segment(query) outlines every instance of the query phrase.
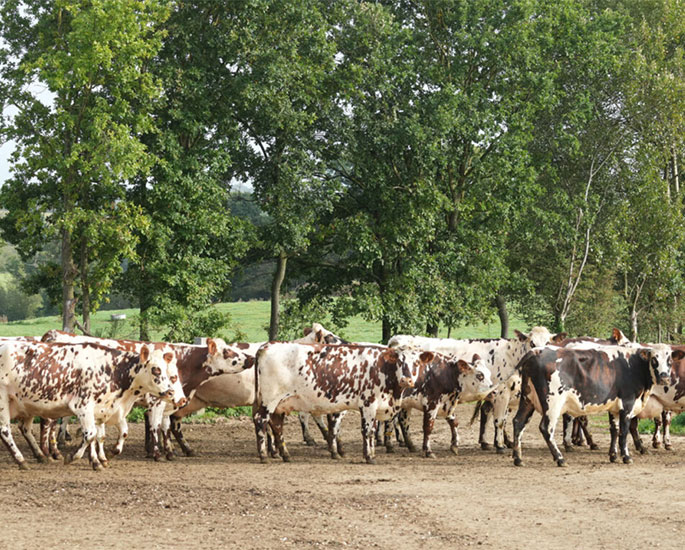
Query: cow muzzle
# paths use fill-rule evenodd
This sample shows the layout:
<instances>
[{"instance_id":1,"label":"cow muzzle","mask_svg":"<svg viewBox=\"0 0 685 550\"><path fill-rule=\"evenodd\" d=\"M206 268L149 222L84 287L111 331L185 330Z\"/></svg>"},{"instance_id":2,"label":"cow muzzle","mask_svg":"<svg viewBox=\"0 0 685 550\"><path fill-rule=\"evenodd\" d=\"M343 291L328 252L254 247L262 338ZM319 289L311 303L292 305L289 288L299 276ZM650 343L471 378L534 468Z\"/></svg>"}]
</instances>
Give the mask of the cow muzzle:
<instances>
[{"instance_id":1,"label":"cow muzzle","mask_svg":"<svg viewBox=\"0 0 685 550\"><path fill-rule=\"evenodd\" d=\"M664 386L669 384L671 379L670 374L666 373L660 373L659 378L659 384Z\"/></svg>"},{"instance_id":2,"label":"cow muzzle","mask_svg":"<svg viewBox=\"0 0 685 550\"><path fill-rule=\"evenodd\" d=\"M187 398L183 397L178 401L174 403L174 407L178 409L179 409L185 406L188 402Z\"/></svg>"},{"instance_id":3,"label":"cow muzzle","mask_svg":"<svg viewBox=\"0 0 685 550\"><path fill-rule=\"evenodd\" d=\"M405 389L414 387L414 381L409 377L402 377L399 382L399 385L401 389Z\"/></svg>"}]
</instances>

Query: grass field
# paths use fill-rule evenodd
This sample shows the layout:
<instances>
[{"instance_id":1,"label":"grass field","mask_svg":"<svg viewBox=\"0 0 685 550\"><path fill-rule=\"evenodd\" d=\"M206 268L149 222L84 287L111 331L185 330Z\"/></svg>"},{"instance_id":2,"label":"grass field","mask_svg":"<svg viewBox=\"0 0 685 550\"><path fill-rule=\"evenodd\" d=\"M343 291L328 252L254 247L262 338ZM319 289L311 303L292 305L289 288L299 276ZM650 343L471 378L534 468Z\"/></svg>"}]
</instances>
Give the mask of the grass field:
<instances>
[{"instance_id":1,"label":"grass field","mask_svg":"<svg viewBox=\"0 0 685 550\"><path fill-rule=\"evenodd\" d=\"M249 342L257 342L266 340L269 320L269 301L251 301L217 304L217 308L231 314L233 325L223 336L230 340L236 332L243 333ZM99 311L92 316L92 334L103 336L113 335L120 338L138 338L136 319L138 313L137 309ZM61 317L51 316L0 324L0 336L40 336L49 330L61 328ZM381 326L379 322L370 322L358 316L352 319L346 329L339 335L351 341L379 342L381 338ZM499 337L500 326L498 321L491 323L453 329L450 335L455 338L482 338ZM511 329L526 330L525 322L512 318ZM122 322L111 322L112 314L125 314L127 318ZM441 338L447 336L447 331L444 327L440 334ZM151 335L155 339L160 339L163 332ZM318 321L325 325L325 320L311 319L312 322Z\"/></svg>"}]
</instances>

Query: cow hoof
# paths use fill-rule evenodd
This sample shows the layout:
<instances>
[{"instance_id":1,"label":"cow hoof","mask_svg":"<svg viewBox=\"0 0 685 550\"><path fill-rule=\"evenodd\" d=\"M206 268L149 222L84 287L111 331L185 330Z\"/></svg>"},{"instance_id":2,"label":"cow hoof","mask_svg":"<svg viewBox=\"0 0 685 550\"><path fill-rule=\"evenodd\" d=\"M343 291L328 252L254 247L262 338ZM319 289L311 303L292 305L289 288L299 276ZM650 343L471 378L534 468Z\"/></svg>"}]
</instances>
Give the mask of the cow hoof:
<instances>
[{"instance_id":1,"label":"cow hoof","mask_svg":"<svg viewBox=\"0 0 685 550\"><path fill-rule=\"evenodd\" d=\"M434 459L436 458L435 454L431 451L427 451L425 454L425 458Z\"/></svg>"},{"instance_id":2,"label":"cow hoof","mask_svg":"<svg viewBox=\"0 0 685 550\"><path fill-rule=\"evenodd\" d=\"M48 457L42 455L37 457L36 458L38 463L45 464L49 462L49 461Z\"/></svg>"},{"instance_id":3,"label":"cow hoof","mask_svg":"<svg viewBox=\"0 0 685 550\"><path fill-rule=\"evenodd\" d=\"M616 463L617 461L617 456L613 455L610 455L610 462L612 463Z\"/></svg>"},{"instance_id":4,"label":"cow hoof","mask_svg":"<svg viewBox=\"0 0 685 550\"><path fill-rule=\"evenodd\" d=\"M450 446L450 450L454 455L458 455L459 453L459 447L456 445L452 445Z\"/></svg>"},{"instance_id":5,"label":"cow hoof","mask_svg":"<svg viewBox=\"0 0 685 550\"><path fill-rule=\"evenodd\" d=\"M316 446L317 444L315 440L311 438L307 439L305 439L305 442L306 446Z\"/></svg>"},{"instance_id":6,"label":"cow hoof","mask_svg":"<svg viewBox=\"0 0 685 550\"><path fill-rule=\"evenodd\" d=\"M514 445L512 441L505 440L505 444L506 448L511 449L515 448L514 447Z\"/></svg>"},{"instance_id":7,"label":"cow hoof","mask_svg":"<svg viewBox=\"0 0 685 550\"><path fill-rule=\"evenodd\" d=\"M496 454L500 454L501 455L506 453L506 448L504 447L499 447L499 446L495 448L496 452Z\"/></svg>"},{"instance_id":8,"label":"cow hoof","mask_svg":"<svg viewBox=\"0 0 685 550\"><path fill-rule=\"evenodd\" d=\"M188 449L184 451L185 456L189 457L193 457L197 456L197 453L192 449Z\"/></svg>"},{"instance_id":9,"label":"cow hoof","mask_svg":"<svg viewBox=\"0 0 685 550\"><path fill-rule=\"evenodd\" d=\"M331 454L331 458L334 460L339 460L341 457L341 455L336 452L333 452L329 454Z\"/></svg>"},{"instance_id":10,"label":"cow hoof","mask_svg":"<svg viewBox=\"0 0 685 550\"><path fill-rule=\"evenodd\" d=\"M18 463L18 468L23 471L27 471L30 469L26 462L24 461Z\"/></svg>"},{"instance_id":11,"label":"cow hoof","mask_svg":"<svg viewBox=\"0 0 685 550\"><path fill-rule=\"evenodd\" d=\"M260 463L263 464L267 464L268 462L268 458L264 456L260 456Z\"/></svg>"},{"instance_id":12,"label":"cow hoof","mask_svg":"<svg viewBox=\"0 0 685 550\"><path fill-rule=\"evenodd\" d=\"M109 461L105 460L100 462L104 468L109 468L110 466Z\"/></svg>"},{"instance_id":13,"label":"cow hoof","mask_svg":"<svg viewBox=\"0 0 685 550\"><path fill-rule=\"evenodd\" d=\"M291 459L290 455L284 455L282 458L283 462L287 462L286 463L291 461Z\"/></svg>"},{"instance_id":14,"label":"cow hoof","mask_svg":"<svg viewBox=\"0 0 685 550\"><path fill-rule=\"evenodd\" d=\"M490 450L491 449L491 445L487 443L483 442L480 444L481 450L486 451Z\"/></svg>"},{"instance_id":15,"label":"cow hoof","mask_svg":"<svg viewBox=\"0 0 685 550\"><path fill-rule=\"evenodd\" d=\"M72 463L74 459L74 457L73 453L67 453L66 455L65 453L63 460L65 465L68 465Z\"/></svg>"},{"instance_id":16,"label":"cow hoof","mask_svg":"<svg viewBox=\"0 0 685 550\"><path fill-rule=\"evenodd\" d=\"M161 459L161 454L157 453L156 453L151 457L153 458L155 462L159 462Z\"/></svg>"},{"instance_id":17,"label":"cow hoof","mask_svg":"<svg viewBox=\"0 0 685 550\"><path fill-rule=\"evenodd\" d=\"M169 461L174 461L175 459L175 454L172 452L167 452L165 455L166 460Z\"/></svg>"},{"instance_id":18,"label":"cow hoof","mask_svg":"<svg viewBox=\"0 0 685 550\"><path fill-rule=\"evenodd\" d=\"M92 466L93 470L96 471L101 471L105 468L104 467L101 463L93 463Z\"/></svg>"},{"instance_id":19,"label":"cow hoof","mask_svg":"<svg viewBox=\"0 0 685 550\"><path fill-rule=\"evenodd\" d=\"M376 462L375 458L366 458L366 463L368 464L375 465L376 463Z\"/></svg>"},{"instance_id":20,"label":"cow hoof","mask_svg":"<svg viewBox=\"0 0 685 550\"><path fill-rule=\"evenodd\" d=\"M573 452L574 450L574 449L573 445L570 445L565 443L564 446L565 453L566 452Z\"/></svg>"},{"instance_id":21,"label":"cow hoof","mask_svg":"<svg viewBox=\"0 0 685 550\"><path fill-rule=\"evenodd\" d=\"M111 457L118 456L121 452L121 450L116 447L112 447L108 452L108 453Z\"/></svg>"},{"instance_id":22,"label":"cow hoof","mask_svg":"<svg viewBox=\"0 0 685 550\"><path fill-rule=\"evenodd\" d=\"M665 450L669 450L668 451L672 450L672 444L665 444L664 446Z\"/></svg>"},{"instance_id":23,"label":"cow hoof","mask_svg":"<svg viewBox=\"0 0 685 550\"><path fill-rule=\"evenodd\" d=\"M623 463L626 464L631 464L633 463L633 459L631 457L627 456L626 456L624 457L623 458Z\"/></svg>"},{"instance_id":24,"label":"cow hoof","mask_svg":"<svg viewBox=\"0 0 685 550\"><path fill-rule=\"evenodd\" d=\"M407 447L408 452L413 453L417 452L418 450L418 448L412 443L408 443L406 449Z\"/></svg>"},{"instance_id":25,"label":"cow hoof","mask_svg":"<svg viewBox=\"0 0 685 550\"><path fill-rule=\"evenodd\" d=\"M599 450L599 446L597 444L593 443L590 445L590 449L594 451Z\"/></svg>"},{"instance_id":26,"label":"cow hoof","mask_svg":"<svg viewBox=\"0 0 685 550\"><path fill-rule=\"evenodd\" d=\"M647 448L643 446L638 449L641 455L648 454L648 448Z\"/></svg>"},{"instance_id":27,"label":"cow hoof","mask_svg":"<svg viewBox=\"0 0 685 550\"><path fill-rule=\"evenodd\" d=\"M340 457L344 457L346 453L345 452L344 450L339 448L338 451L338 453Z\"/></svg>"},{"instance_id":28,"label":"cow hoof","mask_svg":"<svg viewBox=\"0 0 685 550\"><path fill-rule=\"evenodd\" d=\"M514 458L514 465L519 467L523 465L523 463L522 459L517 457L518 458Z\"/></svg>"},{"instance_id":29,"label":"cow hoof","mask_svg":"<svg viewBox=\"0 0 685 550\"><path fill-rule=\"evenodd\" d=\"M394 446L386 446L386 453L389 454L393 454L395 453L395 449Z\"/></svg>"},{"instance_id":30,"label":"cow hoof","mask_svg":"<svg viewBox=\"0 0 685 550\"><path fill-rule=\"evenodd\" d=\"M653 448L656 449L660 448L661 444L660 442L653 442L652 445Z\"/></svg>"},{"instance_id":31,"label":"cow hoof","mask_svg":"<svg viewBox=\"0 0 685 550\"><path fill-rule=\"evenodd\" d=\"M563 459L558 459L557 462L558 467L566 467L566 464L564 459L562 458Z\"/></svg>"}]
</instances>

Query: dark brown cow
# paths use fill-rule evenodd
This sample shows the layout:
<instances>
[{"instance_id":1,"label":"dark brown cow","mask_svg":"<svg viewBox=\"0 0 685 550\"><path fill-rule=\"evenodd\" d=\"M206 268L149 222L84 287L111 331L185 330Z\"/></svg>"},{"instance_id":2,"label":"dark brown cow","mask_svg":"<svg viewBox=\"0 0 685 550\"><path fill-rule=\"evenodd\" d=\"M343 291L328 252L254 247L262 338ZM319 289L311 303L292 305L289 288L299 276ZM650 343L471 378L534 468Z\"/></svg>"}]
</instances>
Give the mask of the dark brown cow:
<instances>
[{"instance_id":1,"label":"dark brown cow","mask_svg":"<svg viewBox=\"0 0 685 550\"><path fill-rule=\"evenodd\" d=\"M631 418L640 412L656 384L663 384L669 380L671 361L671 351L668 346L658 345L649 348L620 346L607 346L586 350L552 347L539 348L531 351L524 357L518 367L522 375L521 397L517 414L514 420L514 465L521 465L521 435L532 414L536 409L542 416L540 430L554 458L560 467L566 463L554 440L554 429L559 416L564 412L579 416L606 411L610 413L612 419L620 418L620 447L624 463L632 462L626 443ZM616 423L612 422L610 459L613 463L617 458L617 436Z\"/></svg>"}]
</instances>

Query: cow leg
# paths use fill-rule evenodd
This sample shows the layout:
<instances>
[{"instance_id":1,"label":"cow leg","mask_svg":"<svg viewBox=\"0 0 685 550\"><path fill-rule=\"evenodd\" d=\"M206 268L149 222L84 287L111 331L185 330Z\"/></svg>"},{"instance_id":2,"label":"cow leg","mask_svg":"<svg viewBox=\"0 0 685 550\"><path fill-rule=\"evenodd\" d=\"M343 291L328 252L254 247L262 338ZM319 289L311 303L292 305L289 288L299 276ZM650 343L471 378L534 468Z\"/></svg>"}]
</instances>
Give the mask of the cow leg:
<instances>
[{"instance_id":1,"label":"cow leg","mask_svg":"<svg viewBox=\"0 0 685 550\"><path fill-rule=\"evenodd\" d=\"M345 454L340 436L340 429L342 420L347 412L342 410L342 412L329 415L333 419L334 437L336 444L338 453L342 458Z\"/></svg>"},{"instance_id":2,"label":"cow leg","mask_svg":"<svg viewBox=\"0 0 685 550\"><path fill-rule=\"evenodd\" d=\"M565 466L565 460L554 439L555 427L557 421L560 413L558 409L562 406L560 402L559 405L551 407L545 410L545 404L543 401L543 409L542 418L539 427L540 431L542 434L554 459L560 467Z\"/></svg>"},{"instance_id":3,"label":"cow leg","mask_svg":"<svg viewBox=\"0 0 685 550\"><path fill-rule=\"evenodd\" d=\"M39 463L45 463L48 461L47 456L43 453L34 436L32 430L33 416L20 420L19 425L19 429L28 444L33 455Z\"/></svg>"},{"instance_id":4,"label":"cow leg","mask_svg":"<svg viewBox=\"0 0 685 550\"><path fill-rule=\"evenodd\" d=\"M375 442L376 422L374 418L375 414L372 416L370 412L360 408L361 418L361 428L363 443L363 454L364 458L368 464L375 464L375 448L374 450Z\"/></svg>"},{"instance_id":5,"label":"cow leg","mask_svg":"<svg viewBox=\"0 0 685 550\"><path fill-rule=\"evenodd\" d=\"M480 407L480 418L479 441L480 446L482 450L488 450L491 448L489 443L487 443L485 438L487 427L488 419L492 412L493 406L491 401L483 401Z\"/></svg>"},{"instance_id":6,"label":"cow leg","mask_svg":"<svg viewBox=\"0 0 685 550\"><path fill-rule=\"evenodd\" d=\"M82 458L86 450L89 450L91 464L94 470L99 470L104 469L97 456L97 452L95 447L97 434L98 433L93 414L92 408L77 412L77 417L81 425L82 431L82 443L78 450L72 455L70 454L65 456L65 463L69 463Z\"/></svg>"},{"instance_id":7,"label":"cow leg","mask_svg":"<svg viewBox=\"0 0 685 550\"><path fill-rule=\"evenodd\" d=\"M574 418L569 414L565 412L562 416L563 436L563 440L565 451L568 452L572 450L573 446L573 430L575 427Z\"/></svg>"},{"instance_id":8,"label":"cow leg","mask_svg":"<svg viewBox=\"0 0 685 550\"><path fill-rule=\"evenodd\" d=\"M400 417L405 414L405 410L402 408L393 420L393 423L395 439L399 447L406 447L406 443L404 437L401 427L401 422Z\"/></svg>"},{"instance_id":9,"label":"cow leg","mask_svg":"<svg viewBox=\"0 0 685 550\"><path fill-rule=\"evenodd\" d=\"M327 438L328 449L332 459L339 459L340 455L338 451L336 437L337 433L336 426L336 420L335 415L329 414L327 417L328 428L327 430L328 440Z\"/></svg>"},{"instance_id":10,"label":"cow leg","mask_svg":"<svg viewBox=\"0 0 685 550\"><path fill-rule=\"evenodd\" d=\"M284 462L290 462L291 458L284 441L283 434L283 426L285 415L285 413L272 413L270 420L270 425L273 433L275 445L281 457Z\"/></svg>"},{"instance_id":11,"label":"cow leg","mask_svg":"<svg viewBox=\"0 0 685 550\"><path fill-rule=\"evenodd\" d=\"M638 417L633 417L630 422L629 430L633 440L636 450L642 454L647 453L647 449L644 445L640 436L638 428Z\"/></svg>"},{"instance_id":12,"label":"cow leg","mask_svg":"<svg viewBox=\"0 0 685 550\"><path fill-rule=\"evenodd\" d=\"M162 419L161 428L162 445L164 450L165 455L167 460L171 461L175 459L175 451L173 447L172 436L170 428L170 415L163 415Z\"/></svg>"},{"instance_id":13,"label":"cow leg","mask_svg":"<svg viewBox=\"0 0 685 550\"><path fill-rule=\"evenodd\" d=\"M492 405L492 409L494 428L494 444L497 454L503 454L506 452L506 446L504 442L504 431L508 410L510 398L510 392L506 390L496 396Z\"/></svg>"},{"instance_id":14,"label":"cow leg","mask_svg":"<svg viewBox=\"0 0 685 550\"><path fill-rule=\"evenodd\" d=\"M196 456L196 452L190 447L185 438L182 431L182 423L181 418L171 414L170 419L170 429L185 456Z\"/></svg>"},{"instance_id":15,"label":"cow leg","mask_svg":"<svg viewBox=\"0 0 685 550\"><path fill-rule=\"evenodd\" d=\"M96 439L97 445L97 456L99 460L103 467L109 467L109 462L105 452L105 441L106 433L104 424L97 425L97 435Z\"/></svg>"},{"instance_id":16,"label":"cow leg","mask_svg":"<svg viewBox=\"0 0 685 550\"><path fill-rule=\"evenodd\" d=\"M324 417L322 416L310 415L319 429L325 441L327 441L328 437L328 430L326 426L326 422L324 421Z\"/></svg>"},{"instance_id":17,"label":"cow leg","mask_svg":"<svg viewBox=\"0 0 685 550\"><path fill-rule=\"evenodd\" d=\"M609 421L611 438L610 445L609 454L610 462L614 463L617 461L618 451L618 423L615 414L610 412L609 415Z\"/></svg>"},{"instance_id":18,"label":"cow leg","mask_svg":"<svg viewBox=\"0 0 685 550\"><path fill-rule=\"evenodd\" d=\"M395 452L394 445L392 437L393 433L393 427L396 420L394 416L392 419L383 422L384 430L384 434L383 439L384 445L386 449L386 453L390 453L391 454Z\"/></svg>"},{"instance_id":19,"label":"cow leg","mask_svg":"<svg viewBox=\"0 0 685 550\"><path fill-rule=\"evenodd\" d=\"M626 409L621 409L619 412L620 425L619 436L619 444L624 464L631 464L633 460L630 455L628 448L627 441L628 434L630 430L631 421L631 417L628 415L627 410L632 410L632 403L628 403Z\"/></svg>"},{"instance_id":20,"label":"cow leg","mask_svg":"<svg viewBox=\"0 0 685 550\"><path fill-rule=\"evenodd\" d=\"M434 426L434 422L438 412L437 407L433 407L433 409L429 409L428 407L424 407L423 428L423 450L426 458L436 458L431 448L430 441L430 436Z\"/></svg>"},{"instance_id":21,"label":"cow leg","mask_svg":"<svg viewBox=\"0 0 685 550\"><path fill-rule=\"evenodd\" d=\"M672 411L662 410L663 434L664 448L667 450L672 450L672 446L670 438L670 428L672 415Z\"/></svg>"},{"instance_id":22,"label":"cow leg","mask_svg":"<svg viewBox=\"0 0 685 550\"><path fill-rule=\"evenodd\" d=\"M255 427L256 438L258 454L261 462L266 463L268 459L266 440L267 423L269 422L271 414L267 408L263 405L259 406L253 405L253 420Z\"/></svg>"},{"instance_id":23,"label":"cow leg","mask_svg":"<svg viewBox=\"0 0 685 550\"><path fill-rule=\"evenodd\" d=\"M380 446L384 444L383 437L381 433L381 427L382 425L384 429L385 427L385 423L379 422L377 422L373 425L375 425L375 444Z\"/></svg>"},{"instance_id":24,"label":"cow leg","mask_svg":"<svg viewBox=\"0 0 685 550\"><path fill-rule=\"evenodd\" d=\"M66 443L72 440L72 438L68 430L69 421L71 417L67 416L68 417L63 417L59 419L59 430L57 438L58 442Z\"/></svg>"},{"instance_id":25,"label":"cow leg","mask_svg":"<svg viewBox=\"0 0 685 550\"><path fill-rule=\"evenodd\" d=\"M40 443L41 451L47 456L49 460L57 460L63 458L57 446L57 433L58 425L56 421L57 420L41 418L40 425Z\"/></svg>"},{"instance_id":26,"label":"cow leg","mask_svg":"<svg viewBox=\"0 0 685 550\"><path fill-rule=\"evenodd\" d=\"M124 444L129 432L127 423L126 418L122 418L117 426L119 433L118 437L117 442L113 448L112 447L111 453L114 457L120 455L123 451Z\"/></svg>"},{"instance_id":27,"label":"cow leg","mask_svg":"<svg viewBox=\"0 0 685 550\"><path fill-rule=\"evenodd\" d=\"M655 450L661 447L662 440L661 433L661 418L662 417L658 416L653 418L654 428L652 439L652 446Z\"/></svg>"},{"instance_id":28,"label":"cow leg","mask_svg":"<svg viewBox=\"0 0 685 550\"><path fill-rule=\"evenodd\" d=\"M452 415L446 417L446 420L450 428L451 438L451 442L450 449L453 454L458 455L459 449L458 423L458 421L456 417Z\"/></svg>"},{"instance_id":29,"label":"cow leg","mask_svg":"<svg viewBox=\"0 0 685 550\"><path fill-rule=\"evenodd\" d=\"M148 408L145 413L146 423L146 427L149 427L149 440L148 457L152 457L155 461L159 461L161 458L160 443L159 444L161 426L165 415L166 403L162 401L158 401Z\"/></svg>"},{"instance_id":30,"label":"cow leg","mask_svg":"<svg viewBox=\"0 0 685 550\"><path fill-rule=\"evenodd\" d=\"M403 435L406 447L409 452L416 452L417 449L412 439L410 434L409 423L410 409L402 409L398 416L398 422Z\"/></svg>"},{"instance_id":31,"label":"cow leg","mask_svg":"<svg viewBox=\"0 0 685 550\"><path fill-rule=\"evenodd\" d=\"M308 426L308 422L311 415L306 412L299 412L298 417L300 424L304 441L307 446L315 446L316 442L309 432Z\"/></svg>"},{"instance_id":32,"label":"cow leg","mask_svg":"<svg viewBox=\"0 0 685 550\"><path fill-rule=\"evenodd\" d=\"M591 450L598 450L599 446L594 442L591 434L589 430L589 420L587 416L582 416L577 419L580 430L584 436L587 443Z\"/></svg>"},{"instance_id":33,"label":"cow leg","mask_svg":"<svg viewBox=\"0 0 685 550\"><path fill-rule=\"evenodd\" d=\"M514 433L514 445L512 454L515 466L522 466L521 439L523 433L535 410L531 401L522 395L518 409L513 421Z\"/></svg>"},{"instance_id":34,"label":"cow leg","mask_svg":"<svg viewBox=\"0 0 685 550\"><path fill-rule=\"evenodd\" d=\"M150 414L150 409L146 409L144 413L145 440L146 458L154 458L153 453L153 436L151 427Z\"/></svg>"}]
</instances>

